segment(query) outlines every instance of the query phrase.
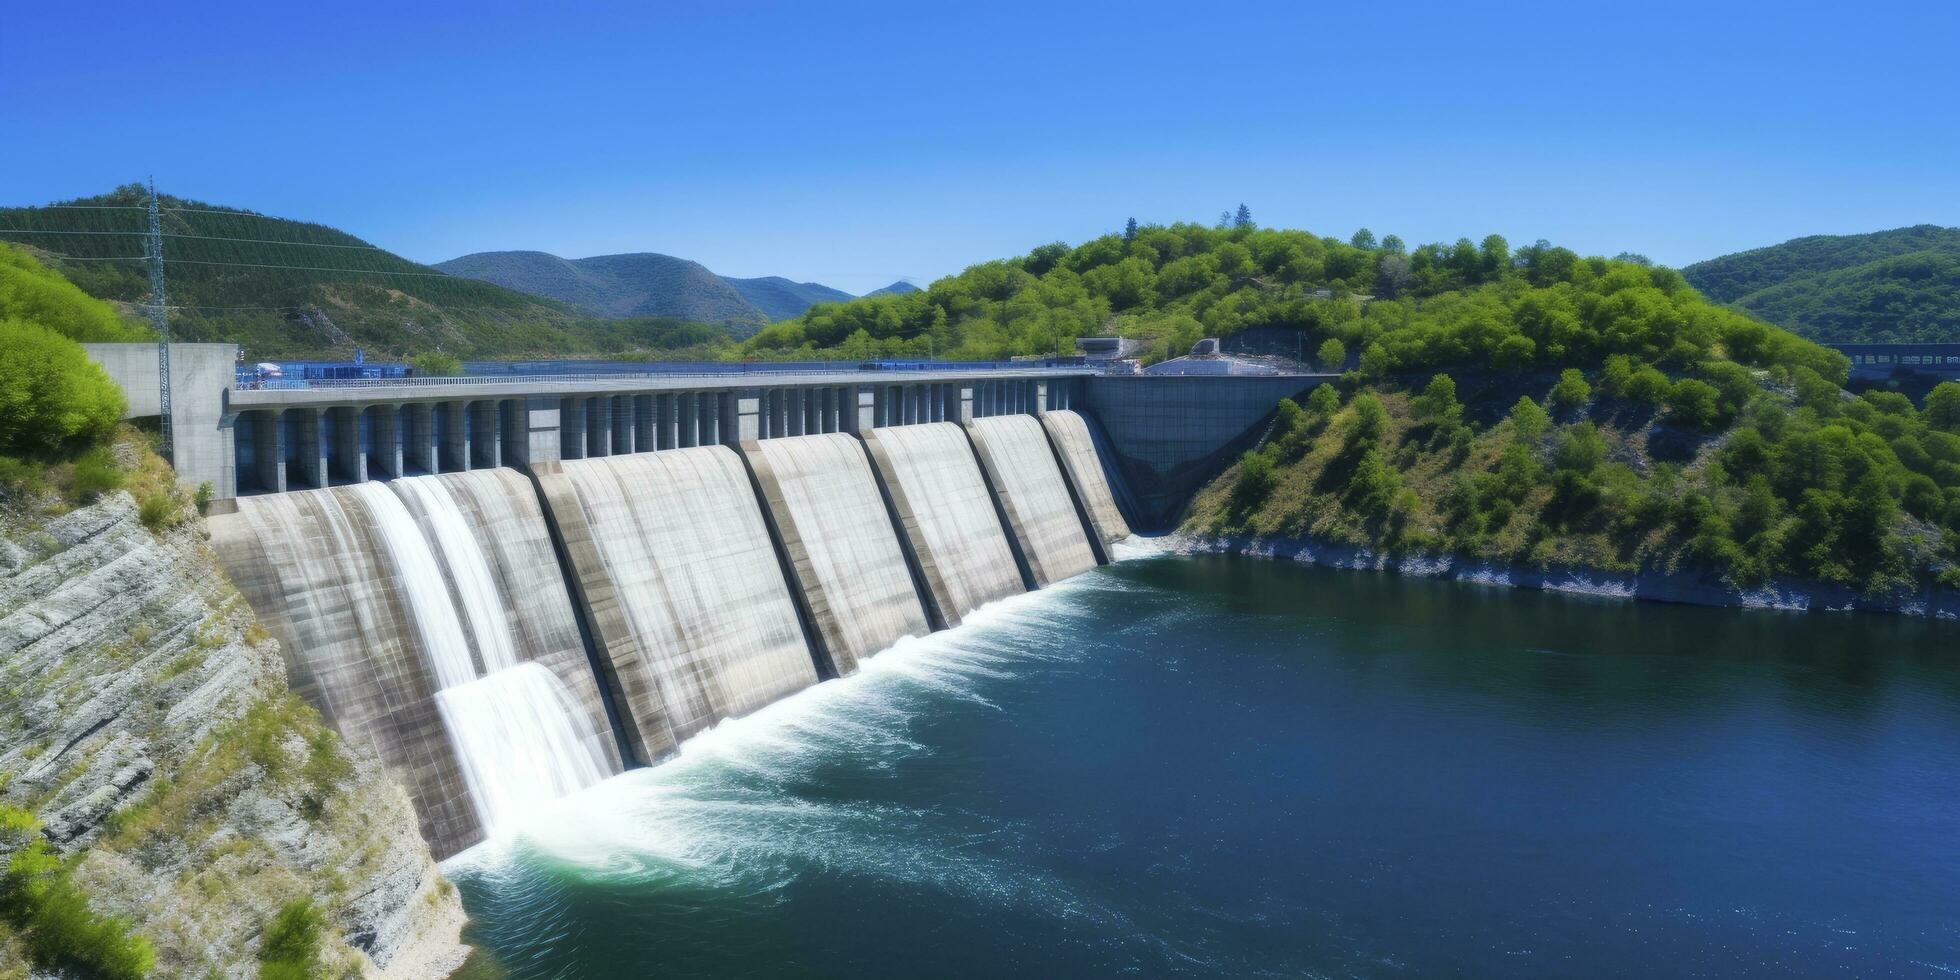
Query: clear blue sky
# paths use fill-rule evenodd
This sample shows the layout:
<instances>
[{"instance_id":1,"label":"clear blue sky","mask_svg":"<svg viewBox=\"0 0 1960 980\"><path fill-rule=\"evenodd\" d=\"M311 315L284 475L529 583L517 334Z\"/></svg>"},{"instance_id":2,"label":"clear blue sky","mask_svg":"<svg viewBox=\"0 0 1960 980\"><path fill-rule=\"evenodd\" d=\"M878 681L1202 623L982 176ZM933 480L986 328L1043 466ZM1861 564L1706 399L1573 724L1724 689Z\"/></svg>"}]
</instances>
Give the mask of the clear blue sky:
<instances>
[{"instance_id":1,"label":"clear blue sky","mask_svg":"<svg viewBox=\"0 0 1960 980\"><path fill-rule=\"evenodd\" d=\"M80 3L11 3L0 21L0 203L27 204L90 194L153 172L165 192L334 225L422 262L480 250L530 248L571 256L651 249L696 259L727 276L783 275L861 292L903 276L923 281L1051 240L1077 241L1140 221L1207 220L1244 200L1260 222L1346 236L1362 225L1416 242L1500 233L1519 243L1542 237L1594 254L1636 250L1673 265L1798 236L1960 221L1960 4L1420 4L865 4L629 3Z\"/></svg>"}]
</instances>

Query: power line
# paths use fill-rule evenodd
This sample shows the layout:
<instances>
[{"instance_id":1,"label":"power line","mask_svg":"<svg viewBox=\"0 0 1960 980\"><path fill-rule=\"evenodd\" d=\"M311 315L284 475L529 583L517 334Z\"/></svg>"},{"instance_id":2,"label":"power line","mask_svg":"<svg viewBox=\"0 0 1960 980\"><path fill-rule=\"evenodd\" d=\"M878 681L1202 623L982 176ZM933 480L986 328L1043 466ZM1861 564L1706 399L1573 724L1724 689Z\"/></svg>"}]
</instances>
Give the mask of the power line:
<instances>
[{"instance_id":1,"label":"power line","mask_svg":"<svg viewBox=\"0 0 1960 980\"><path fill-rule=\"evenodd\" d=\"M271 264L244 263L208 260L174 259L165 259L168 264L187 264L303 271L439 278L458 281L475 281L439 272L427 273L323 267L311 267Z\"/></svg>"}]
</instances>

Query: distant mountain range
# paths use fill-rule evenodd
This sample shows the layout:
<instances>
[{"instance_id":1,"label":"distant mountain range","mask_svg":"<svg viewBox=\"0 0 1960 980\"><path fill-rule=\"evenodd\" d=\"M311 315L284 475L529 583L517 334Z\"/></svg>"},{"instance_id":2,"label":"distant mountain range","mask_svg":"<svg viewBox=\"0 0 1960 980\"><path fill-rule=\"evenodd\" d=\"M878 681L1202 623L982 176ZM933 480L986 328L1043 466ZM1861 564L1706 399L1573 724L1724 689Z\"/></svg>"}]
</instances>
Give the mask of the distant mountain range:
<instances>
[{"instance_id":1,"label":"distant mountain range","mask_svg":"<svg viewBox=\"0 0 1960 980\"><path fill-rule=\"evenodd\" d=\"M398 358L433 350L474 358L650 353L728 344L728 329L696 318L600 316L539 295L441 273L333 228L165 195L160 199L171 328L176 340L238 342L251 359L344 358L361 348L373 358ZM147 191L135 184L52 207L0 208L0 239L26 248L93 296L121 304L133 316L148 299L150 282L144 255ZM737 294L709 276L737 310L748 306Z\"/></svg>"},{"instance_id":2,"label":"distant mountain range","mask_svg":"<svg viewBox=\"0 0 1960 980\"><path fill-rule=\"evenodd\" d=\"M780 277L744 278L723 278L724 282L735 288L749 303L760 310L771 322L796 317L815 304L825 302L842 302L855 298L851 294L816 283L799 283Z\"/></svg>"},{"instance_id":3,"label":"distant mountain range","mask_svg":"<svg viewBox=\"0 0 1960 980\"><path fill-rule=\"evenodd\" d=\"M856 296L818 283L793 281L782 277L738 278L718 276L699 263L657 253L635 253L568 259L537 251L478 252L434 265L449 273L560 301L595 315L608 317L667 316L724 324L737 339L747 338L765 324L798 316L817 303L845 302ZM869 295L914 293L919 288L900 280Z\"/></svg>"},{"instance_id":4,"label":"distant mountain range","mask_svg":"<svg viewBox=\"0 0 1960 980\"><path fill-rule=\"evenodd\" d=\"M1745 251L1690 265L1679 271L1704 295L1825 343L1883 342L1960 342L1960 228L1920 225L1869 234L1803 237L1777 245Z\"/></svg>"},{"instance_id":5,"label":"distant mountain range","mask_svg":"<svg viewBox=\"0 0 1960 980\"><path fill-rule=\"evenodd\" d=\"M866 296L889 295L902 295L920 292L921 288L907 281L900 280L865 294Z\"/></svg>"}]
</instances>

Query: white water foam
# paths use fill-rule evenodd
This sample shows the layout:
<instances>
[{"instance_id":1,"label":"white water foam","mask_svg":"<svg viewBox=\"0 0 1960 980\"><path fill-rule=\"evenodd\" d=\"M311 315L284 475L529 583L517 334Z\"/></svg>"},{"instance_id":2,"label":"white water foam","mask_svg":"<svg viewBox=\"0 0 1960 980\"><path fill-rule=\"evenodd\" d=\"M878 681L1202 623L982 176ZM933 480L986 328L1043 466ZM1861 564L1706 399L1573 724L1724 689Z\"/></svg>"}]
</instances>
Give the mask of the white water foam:
<instances>
[{"instance_id":1,"label":"white water foam","mask_svg":"<svg viewBox=\"0 0 1960 980\"><path fill-rule=\"evenodd\" d=\"M858 873L920 878L958 891L1026 894L1034 885L1006 883L1013 875L971 854L971 840L947 840L930 813L805 799L796 790L814 768L842 753L875 772L931 751L907 736L913 718L952 699L990 711L996 707L982 692L983 684L1011 680L1025 665L1058 657L1039 648L1038 639L1063 629L1076 592L1128 588L1117 580L1093 574L985 604L954 629L905 639L862 662L858 674L813 686L741 717L728 719L684 741L675 757L651 768L629 771L533 812L520 828L444 862L448 870L493 875L521 847L602 877L682 876L732 887L774 889L804 864L851 864ZM1130 538L1121 560L1147 558L1163 552L1152 539ZM913 854L891 853L900 839ZM988 835L1005 831L985 828L964 832Z\"/></svg>"},{"instance_id":2,"label":"white water foam","mask_svg":"<svg viewBox=\"0 0 1960 980\"><path fill-rule=\"evenodd\" d=\"M580 711L561 679L537 663L524 663L439 692L435 701L457 751L458 758L487 835L494 836L526 823L531 816L546 811L551 801L598 783L608 776L604 758L571 724Z\"/></svg>"}]
</instances>

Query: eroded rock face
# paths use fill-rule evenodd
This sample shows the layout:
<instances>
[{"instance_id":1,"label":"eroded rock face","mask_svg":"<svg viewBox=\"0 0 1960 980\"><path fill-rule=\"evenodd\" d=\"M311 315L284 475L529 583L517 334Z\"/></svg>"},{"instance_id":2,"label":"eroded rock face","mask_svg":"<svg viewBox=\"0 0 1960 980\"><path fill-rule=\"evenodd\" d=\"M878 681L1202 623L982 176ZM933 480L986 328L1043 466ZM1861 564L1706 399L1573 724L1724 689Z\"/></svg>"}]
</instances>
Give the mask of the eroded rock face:
<instances>
[{"instance_id":1,"label":"eroded rock face","mask_svg":"<svg viewBox=\"0 0 1960 980\"><path fill-rule=\"evenodd\" d=\"M287 687L281 653L219 570L195 518L157 535L140 524L133 499L119 493L35 526L16 516L0 527L0 799L35 813L54 847L81 856L74 879L101 911L126 917L157 948L157 975L255 976L259 934L283 903L309 896L338 932L323 957L329 970L439 976L462 961L460 904L431 861L408 799L372 757L351 751Z\"/></svg>"}]
</instances>

